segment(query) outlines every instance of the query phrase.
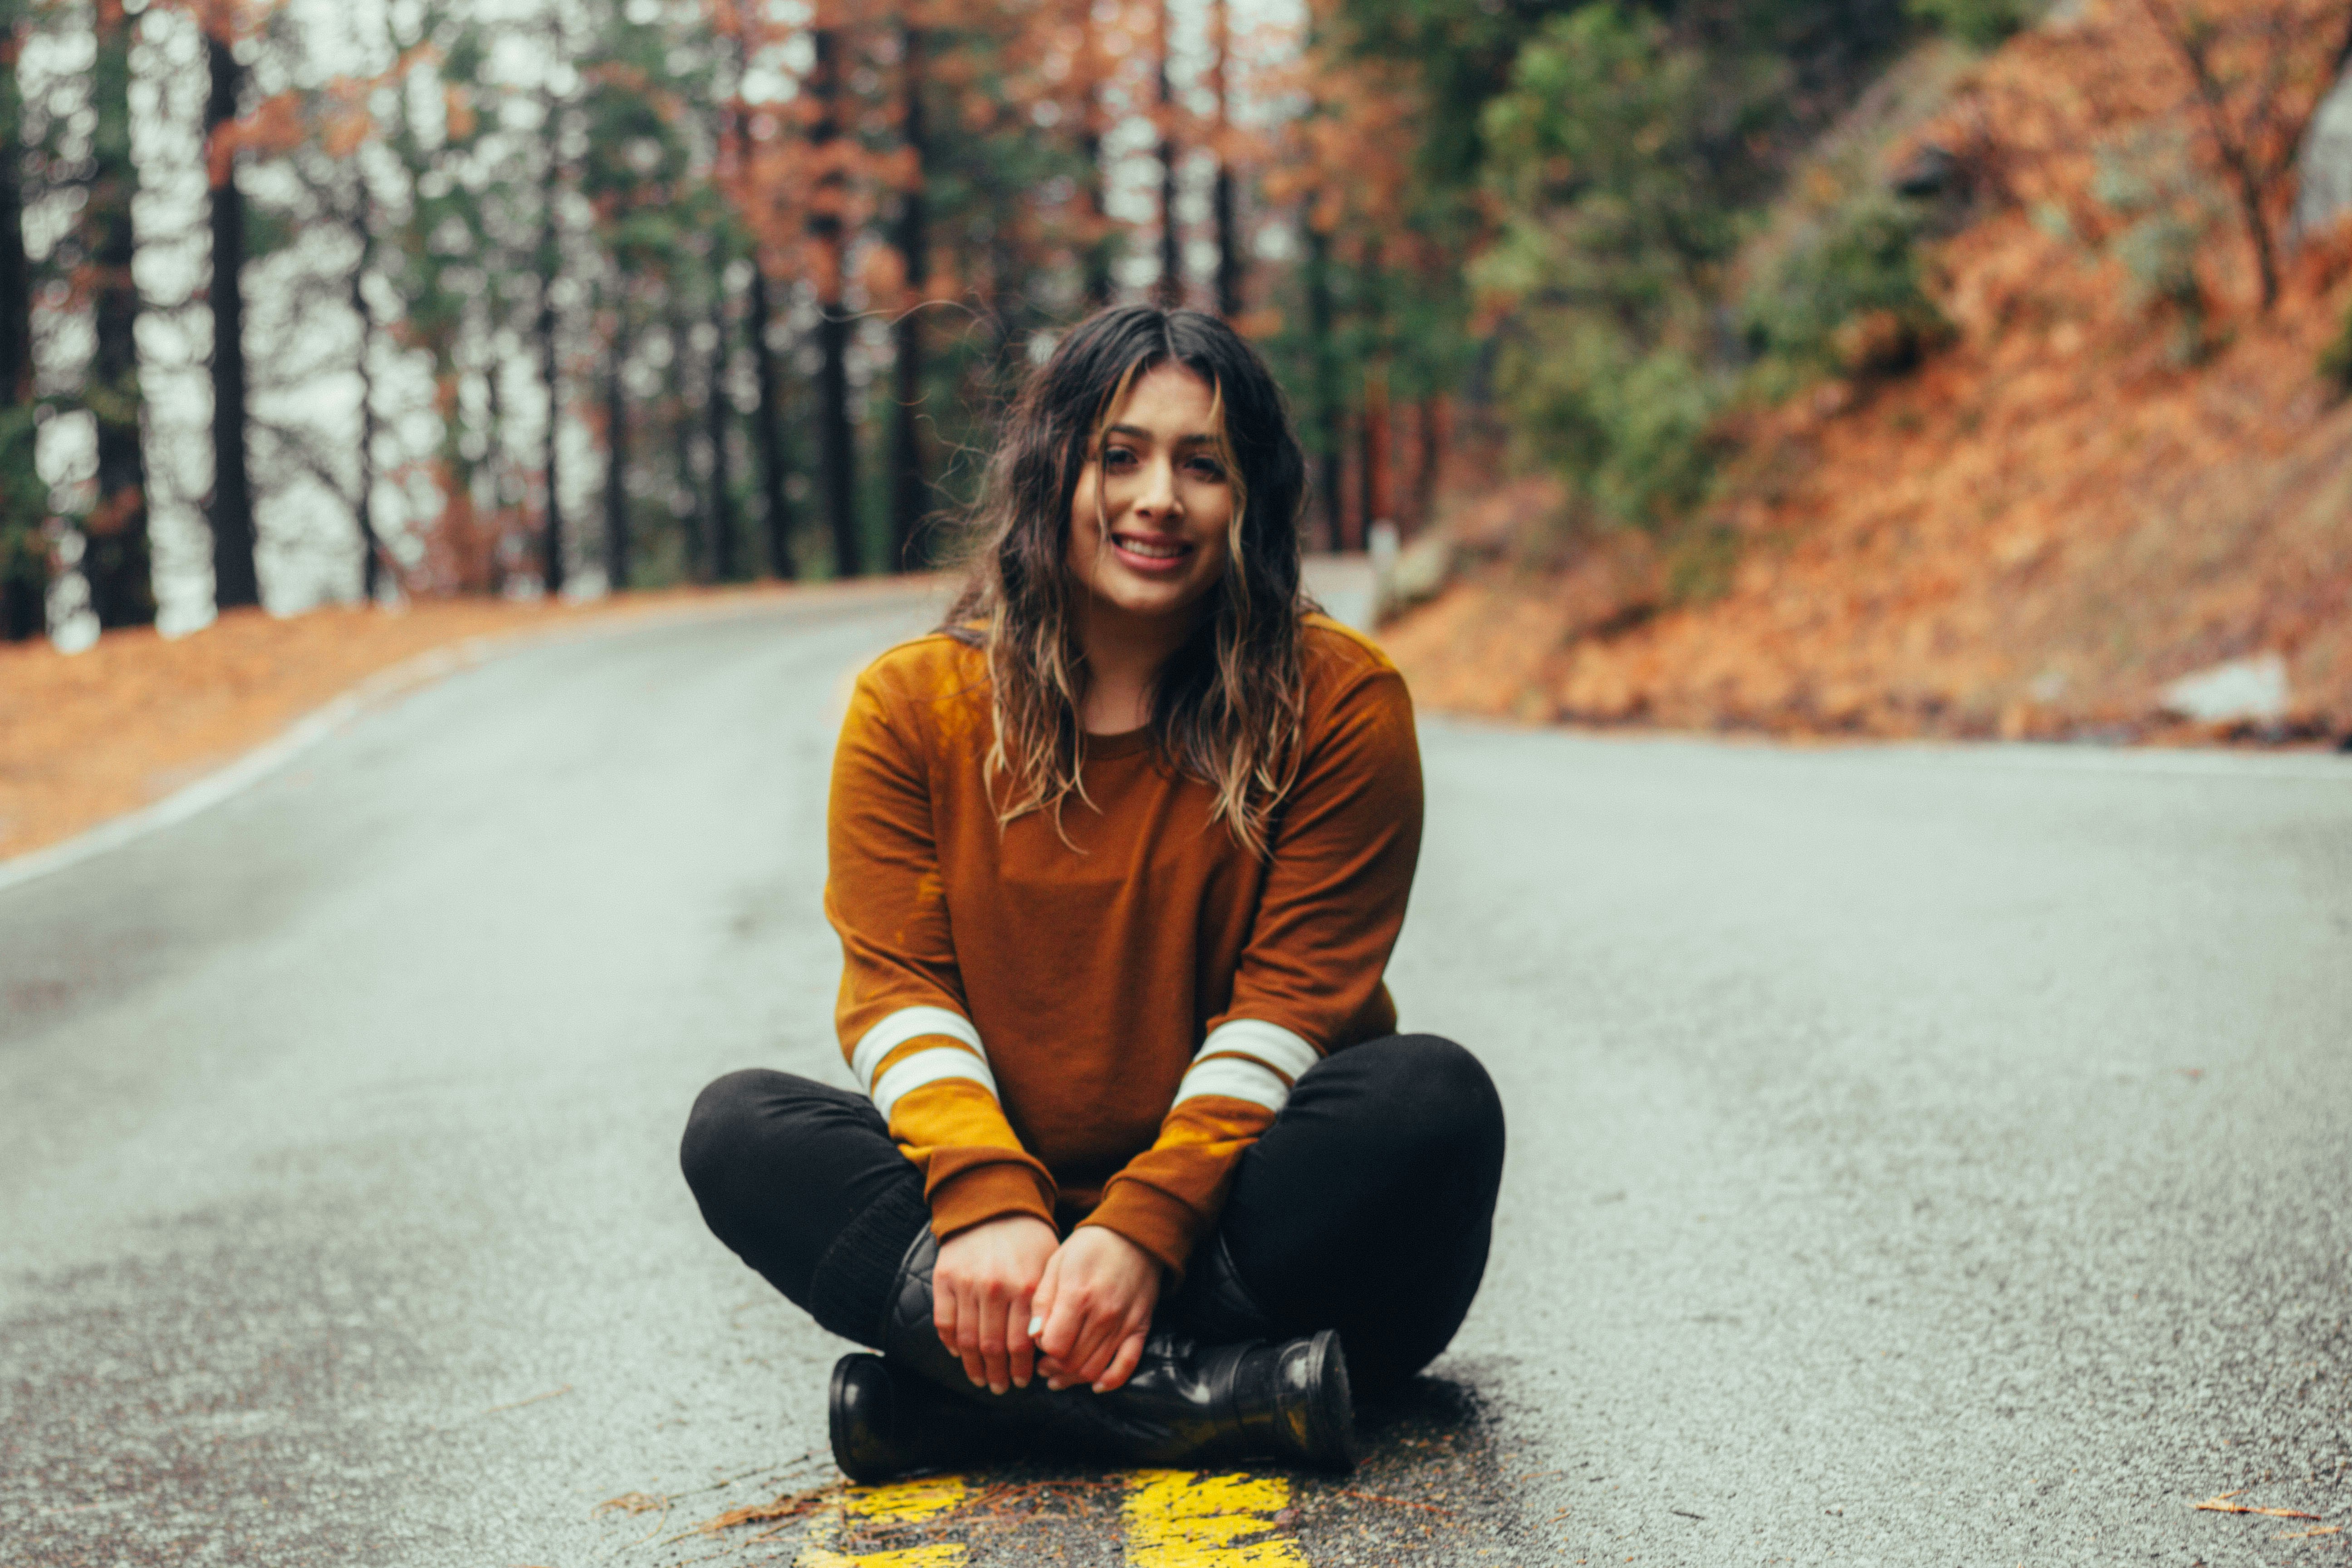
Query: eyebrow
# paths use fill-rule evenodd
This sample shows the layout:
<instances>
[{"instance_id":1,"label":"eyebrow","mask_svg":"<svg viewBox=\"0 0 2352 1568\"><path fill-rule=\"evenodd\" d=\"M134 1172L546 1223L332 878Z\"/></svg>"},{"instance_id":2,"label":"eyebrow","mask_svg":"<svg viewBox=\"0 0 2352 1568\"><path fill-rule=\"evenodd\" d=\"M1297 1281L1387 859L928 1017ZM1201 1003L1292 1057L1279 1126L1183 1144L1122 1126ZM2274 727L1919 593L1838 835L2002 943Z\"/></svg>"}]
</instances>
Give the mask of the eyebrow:
<instances>
[{"instance_id":1,"label":"eyebrow","mask_svg":"<svg viewBox=\"0 0 2352 1568\"><path fill-rule=\"evenodd\" d=\"M1116 424L1107 427L1106 435L1125 435L1147 440L1153 439L1152 432L1132 425ZM1214 444L1216 437L1213 433L1192 433L1177 437L1177 444L1196 443Z\"/></svg>"}]
</instances>

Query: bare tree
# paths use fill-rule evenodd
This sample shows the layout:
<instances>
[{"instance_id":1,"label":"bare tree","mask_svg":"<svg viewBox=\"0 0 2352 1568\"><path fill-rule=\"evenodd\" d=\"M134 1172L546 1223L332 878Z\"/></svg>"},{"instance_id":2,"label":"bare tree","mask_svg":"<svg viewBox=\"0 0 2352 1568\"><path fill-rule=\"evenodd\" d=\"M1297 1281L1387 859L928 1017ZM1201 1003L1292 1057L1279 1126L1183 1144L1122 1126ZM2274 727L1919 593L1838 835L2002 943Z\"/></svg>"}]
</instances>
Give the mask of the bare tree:
<instances>
[{"instance_id":1,"label":"bare tree","mask_svg":"<svg viewBox=\"0 0 2352 1568\"><path fill-rule=\"evenodd\" d=\"M2222 20L2176 0L2141 0L2146 11L2189 75L2199 121L2227 177L2256 266L2263 310L2277 302L2280 271L2270 212L2290 173L2308 121L2352 54L2352 8L2332 1L2315 6L2307 0L2272 0ZM2314 91L2308 79L2324 64L2328 73Z\"/></svg>"}]
</instances>

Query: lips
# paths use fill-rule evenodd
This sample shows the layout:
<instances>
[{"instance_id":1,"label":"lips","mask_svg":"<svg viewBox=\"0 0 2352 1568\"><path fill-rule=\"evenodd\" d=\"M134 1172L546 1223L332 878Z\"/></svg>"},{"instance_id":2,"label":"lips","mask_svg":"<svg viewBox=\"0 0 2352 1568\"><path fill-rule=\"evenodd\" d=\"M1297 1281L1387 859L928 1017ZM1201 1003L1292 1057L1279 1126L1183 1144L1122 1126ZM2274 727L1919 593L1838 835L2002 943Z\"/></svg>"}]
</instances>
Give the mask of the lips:
<instances>
[{"instance_id":1,"label":"lips","mask_svg":"<svg viewBox=\"0 0 2352 1568\"><path fill-rule=\"evenodd\" d=\"M1110 541L1114 552L1123 564L1133 570L1148 574L1166 574L1180 570L1195 550L1194 545L1180 538L1166 536L1150 536L1114 532Z\"/></svg>"}]
</instances>

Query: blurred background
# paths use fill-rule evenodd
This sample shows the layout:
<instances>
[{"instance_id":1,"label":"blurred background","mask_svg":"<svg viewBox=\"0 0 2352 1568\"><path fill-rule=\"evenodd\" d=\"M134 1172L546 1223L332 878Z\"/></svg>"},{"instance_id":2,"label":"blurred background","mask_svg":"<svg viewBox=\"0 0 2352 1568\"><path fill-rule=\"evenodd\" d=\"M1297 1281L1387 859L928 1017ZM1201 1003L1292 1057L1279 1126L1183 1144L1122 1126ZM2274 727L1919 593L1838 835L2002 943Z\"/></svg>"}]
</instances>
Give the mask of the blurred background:
<instances>
[{"instance_id":1,"label":"blurred background","mask_svg":"<svg viewBox=\"0 0 2352 1568\"><path fill-rule=\"evenodd\" d=\"M909 573L940 561L1010 388L1089 309L1140 298L1221 311L1264 346L1289 388L1316 471L1309 534L1318 549L1371 554L1388 638L1427 705L1528 719L1830 733L2335 742L2352 733L2352 342L2344 213L2352 203L2352 5L2326 0L5 0L0 111L0 630L68 656L127 637L104 676L0 650L0 708L21 757L70 740L36 728L115 689L215 688L226 676L178 639L244 607L575 605L648 590ZM311 640L414 651L347 613ZM239 630L257 671L298 634Z\"/></svg>"}]
</instances>

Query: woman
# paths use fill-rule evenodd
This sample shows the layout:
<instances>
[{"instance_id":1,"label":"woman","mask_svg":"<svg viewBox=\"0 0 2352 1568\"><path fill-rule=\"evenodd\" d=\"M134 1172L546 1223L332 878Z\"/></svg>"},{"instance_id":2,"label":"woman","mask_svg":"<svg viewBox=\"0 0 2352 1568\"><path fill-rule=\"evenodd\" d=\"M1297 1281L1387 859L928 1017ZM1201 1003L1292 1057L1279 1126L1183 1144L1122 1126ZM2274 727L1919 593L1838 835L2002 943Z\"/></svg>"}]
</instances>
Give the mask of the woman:
<instances>
[{"instance_id":1,"label":"woman","mask_svg":"<svg viewBox=\"0 0 2352 1568\"><path fill-rule=\"evenodd\" d=\"M844 1358L832 1381L832 1439L841 1467L858 1480L1045 1447L1133 1464L1267 1457L1341 1467L1353 1461L1352 1396L1405 1380L1444 1348L1482 1275L1503 1149L1500 1103L1474 1058L1444 1039L1401 1035L1381 973L1403 918L1422 828L1420 766L1404 684L1374 646L1315 613L1299 587L1304 462L1276 385L1250 345L1213 316L1129 306L1098 312L1064 340L1014 404L991 474L970 582L939 632L883 655L858 680L835 760L826 908L845 955L836 1018L859 1094L768 1070L732 1073L702 1093L684 1137L685 1172L712 1231L821 1325L884 1352Z\"/></svg>"}]
</instances>

